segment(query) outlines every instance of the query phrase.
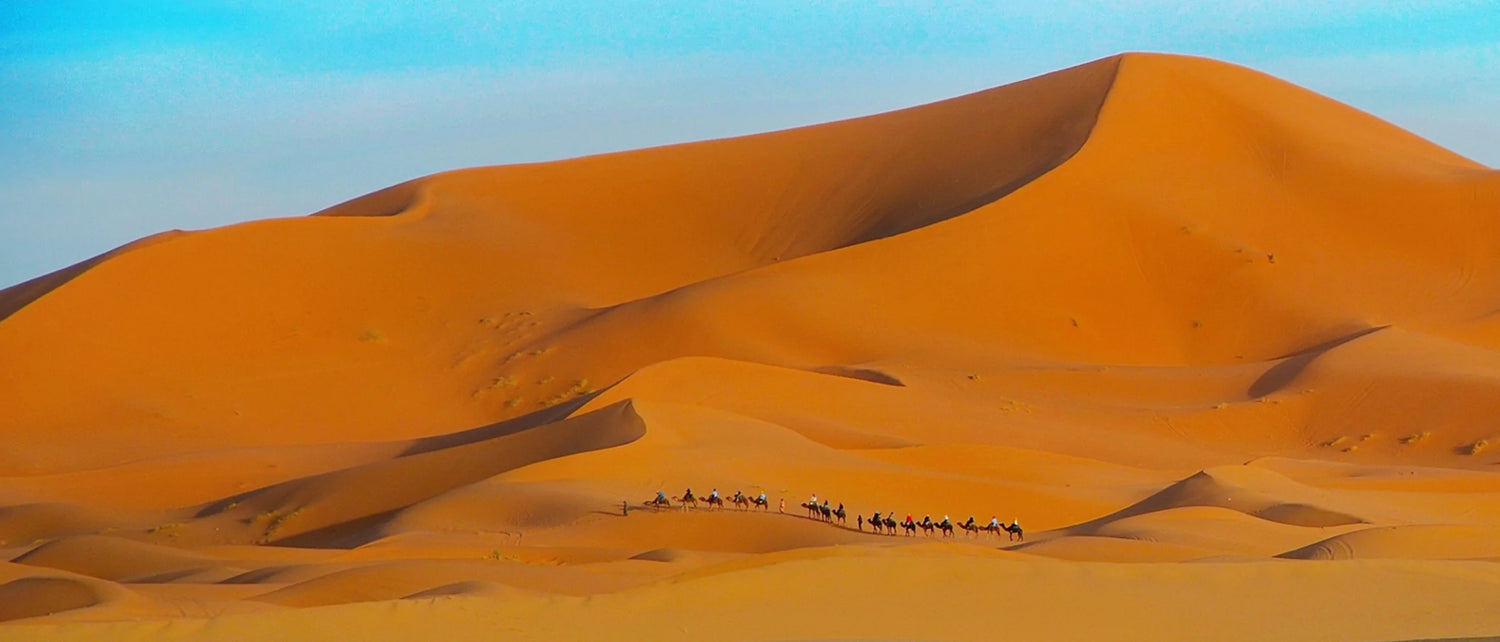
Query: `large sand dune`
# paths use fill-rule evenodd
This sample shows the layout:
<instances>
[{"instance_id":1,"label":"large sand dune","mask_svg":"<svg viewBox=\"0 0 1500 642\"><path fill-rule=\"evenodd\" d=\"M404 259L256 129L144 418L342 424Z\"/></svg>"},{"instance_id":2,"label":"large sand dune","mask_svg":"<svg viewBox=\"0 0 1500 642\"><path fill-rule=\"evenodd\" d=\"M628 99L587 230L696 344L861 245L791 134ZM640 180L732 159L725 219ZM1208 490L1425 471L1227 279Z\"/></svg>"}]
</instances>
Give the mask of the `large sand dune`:
<instances>
[{"instance_id":1,"label":"large sand dune","mask_svg":"<svg viewBox=\"0 0 1500 642\"><path fill-rule=\"evenodd\" d=\"M304 217L162 234L0 293L0 621L0 639L154 636L158 638L536 638L871 637L1020 638L1343 639L1500 635L1500 372L1500 174L1349 107L1245 68L1173 55L1124 55L927 106L787 131L539 164L468 169L416 179ZM876 534L863 522L875 513L1023 522L1025 541L991 533ZM770 510L646 510L643 499L686 489L769 495ZM825 524L797 506L813 493L847 507L847 524Z\"/></svg>"}]
</instances>

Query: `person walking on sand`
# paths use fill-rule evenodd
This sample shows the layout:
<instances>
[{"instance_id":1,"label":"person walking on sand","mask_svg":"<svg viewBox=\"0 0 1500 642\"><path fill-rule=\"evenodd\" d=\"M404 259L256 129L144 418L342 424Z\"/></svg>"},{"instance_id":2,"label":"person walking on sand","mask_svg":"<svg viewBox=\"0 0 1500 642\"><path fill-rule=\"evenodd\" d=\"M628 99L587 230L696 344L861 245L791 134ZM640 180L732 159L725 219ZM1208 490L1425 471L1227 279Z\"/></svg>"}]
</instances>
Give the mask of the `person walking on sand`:
<instances>
[{"instance_id":1,"label":"person walking on sand","mask_svg":"<svg viewBox=\"0 0 1500 642\"><path fill-rule=\"evenodd\" d=\"M779 499L779 503L778 512L784 515L785 509L785 498L783 497Z\"/></svg>"}]
</instances>

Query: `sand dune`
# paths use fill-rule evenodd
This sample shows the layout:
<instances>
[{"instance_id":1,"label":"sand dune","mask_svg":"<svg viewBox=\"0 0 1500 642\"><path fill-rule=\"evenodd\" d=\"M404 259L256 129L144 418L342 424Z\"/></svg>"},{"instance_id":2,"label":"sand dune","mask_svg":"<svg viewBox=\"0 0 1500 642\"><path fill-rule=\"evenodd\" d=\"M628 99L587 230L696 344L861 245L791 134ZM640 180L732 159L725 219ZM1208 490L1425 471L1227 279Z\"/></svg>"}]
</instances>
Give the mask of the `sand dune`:
<instances>
[{"instance_id":1,"label":"sand dune","mask_svg":"<svg viewBox=\"0 0 1500 642\"><path fill-rule=\"evenodd\" d=\"M15 563L54 568L93 577L123 582L132 580L146 582L151 578L171 572L199 568L209 563L209 559L183 552L173 548L148 544L125 539L96 535L88 535L50 541L14 559Z\"/></svg>"},{"instance_id":2,"label":"sand dune","mask_svg":"<svg viewBox=\"0 0 1500 642\"><path fill-rule=\"evenodd\" d=\"M41 616L93 606L100 603L102 599L94 589L80 582L62 578L26 577L0 584L0 621L6 621Z\"/></svg>"},{"instance_id":3,"label":"sand dune","mask_svg":"<svg viewBox=\"0 0 1500 642\"><path fill-rule=\"evenodd\" d=\"M1364 529L1337 536L1282 554L1281 557L1296 559L1367 559L1373 558L1436 559L1470 559L1483 558L1500 561L1500 528L1491 527L1417 524Z\"/></svg>"},{"instance_id":4,"label":"sand dune","mask_svg":"<svg viewBox=\"0 0 1500 642\"><path fill-rule=\"evenodd\" d=\"M59 537L97 532L107 528L125 525L138 525L142 527L156 523L152 516L85 508L74 505L54 503L27 503L0 507L0 547L31 545Z\"/></svg>"},{"instance_id":5,"label":"sand dune","mask_svg":"<svg viewBox=\"0 0 1500 642\"><path fill-rule=\"evenodd\" d=\"M1115 520L1145 513L1194 506L1219 507L1271 521L1295 526L1322 527L1351 525L1365 522L1359 517L1341 512L1332 506L1339 506L1333 494L1303 486L1267 470L1245 466L1233 467L1227 466L1202 471L1165 489L1149 498L1101 520Z\"/></svg>"},{"instance_id":6,"label":"sand dune","mask_svg":"<svg viewBox=\"0 0 1500 642\"><path fill-rule=\"evenodd\" d=\"M823 637L1286 639L1387 639L1500 634L1489 607L1500 592L1500 428L1500 314L1500 174L1352 108L1248 69L1195 58L1131 53L926 106L794 130L546 163L466 169L423 177L302 217L159 235L0 292L0 586L0 639L342 637L677 639ZM865 520L874 514L1022 523L1025 541L988 533L875 533ZM644 507L657 491L678 495L768 495L766 510ZM813 494L847 508L846 522L827 524L798 506Z\"/></svg>"}]
</instances>

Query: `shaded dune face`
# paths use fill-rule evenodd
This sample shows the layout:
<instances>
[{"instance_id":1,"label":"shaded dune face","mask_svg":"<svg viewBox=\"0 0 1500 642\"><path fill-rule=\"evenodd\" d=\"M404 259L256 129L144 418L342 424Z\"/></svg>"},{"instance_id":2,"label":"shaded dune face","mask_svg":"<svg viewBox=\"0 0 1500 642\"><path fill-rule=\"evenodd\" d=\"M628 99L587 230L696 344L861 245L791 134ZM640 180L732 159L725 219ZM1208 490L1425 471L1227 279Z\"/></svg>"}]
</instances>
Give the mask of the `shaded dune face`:
<instances>
[{"instance_id":1,"label":"shaded dune face","mask_svg":"<svg viewBox=\"0 0 1500 642\"><path fill-rule=\"evenodd\" d=\"M818 576L836 591L869 579L823 571L876 563L913 571L916 559L975 560L994 570L1037 559L1151 564L1230 559L1266 567L1197 564L1137 572L1088 567L1113 585L1202 574L1228 586L1258 574L1296 585L1295 559L1417 560L1409 566L1359 566L1320 585L1359 586L1365 577L1446 577L1428 561L1486 565L1500 514L1500 321L1500 175L1380 120L1260 73L1212 61L1132 53L922 107L780 132L537 164L465 169L412 180L306 216L158 236L0 292L0 588L0 620L272 612L282 607L478 595L526 609L557 597L619 593L620 604L671 604L695 586L728 587L740 578ZM873 535L864 521L874 513L1024 522L1025 538L962 531L937 547L899 547L943 535ZM677 499L687 490L770 496L766 511L648 510L641 503L659 490ZM842 529L810 518L796 507L813 492L849 509ZM1473 585L1493 588L1492 571L1461 566Z\"/></svg>"}]
</instances>

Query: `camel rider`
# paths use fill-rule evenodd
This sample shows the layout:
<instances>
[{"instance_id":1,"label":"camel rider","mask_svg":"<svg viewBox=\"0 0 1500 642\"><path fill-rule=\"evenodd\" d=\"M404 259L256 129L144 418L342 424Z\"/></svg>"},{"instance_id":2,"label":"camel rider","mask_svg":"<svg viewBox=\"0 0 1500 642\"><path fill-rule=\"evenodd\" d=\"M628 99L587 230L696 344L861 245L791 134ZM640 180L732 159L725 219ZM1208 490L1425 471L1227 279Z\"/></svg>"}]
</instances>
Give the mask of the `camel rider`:
<instances>
[{"instance_id":1,"label":"camel rider","mask_svg":"<svg viewBox=\"0 0 1500 642\"><path fill-rule=\"evenodd\" d=\"M992 519L988 527L992 529L999 529L999 524L998 520L996 516L992 516Z\"/></svg>"},{"instance_id":2,"label":"camel rider","mask_svg":"<svg viewBox=\"0 0 1500 642\"><path fill-rule=\"evenodd\" d=\"M809 505L813 506L817 506L818 502L816 493L814 492L811 497L809 501Z\"/></svg>"},{"instance_id":3,"label":"camel rider","mask_svg":"<svg viewBox=\"0 0 1500 642\"><path fill-rule=\"evenodd\" d=\"M941 523L944 526L951 526L951 521L948 515L945 514Z\"/></svg>"},{"instance_id":4,"label":"camel rider","mask_svg":"<svg viewBox=\"0 0 1500 642\"><path fill-rule=\"evenodd\" d=\"M910 524L914 523L914 522L912 514L908 513L905 519L905 523Z\"/></svg>"},{"instance_id":5,"label":"camel rider","mask_svg":"<svg viewBox=\"0 0 1500 642\"><path fill-rule=\"evenodd\" d=\"M759 502L763 504L767 502L767 497L765 493L761 491L758 498Z\"/></svg>"},{"instance_id":6,"label":"camel rider","mask_svg":"<svg viewBox=\"0 0 1500 642\"><path fill-rule=\"evenodd\" d=\"M694 496L692 491L690 487L685 490L684 499L693 498Z\"/></svg>"},{"instance_id":7,"label":"camel rider","mask_svg":"<svg viewBox=\"0 0 1500 642\"><path fill-rule=\"evenodd\" d=\"M830 501L825 499L822 505L822 510L830 510L829 502Z\"/></svg>"},{"instance_id":8,"label":"camel rider","mask_svg":"<svg viewBox=\"0 0 1500 642\"><path fill-rule=\"evenodd\" d=\"M965 523L965 526L970 527L974 527L974 516L971 514Z\"/></svg>"},{"instance_id":9,"label":"camel rider","mask_svg":"<svg viewBox=\"0 0 1500 642\"><path fill-rule=\"evenodd\" d=\"M711 492L710 499L715 500L719 499L719 493L715 487Z\"/></svg>"},{"instance_id":10,"label":"camel rider","mask_svg":"<svg viewBox=\"0 0 1500 642\"><path fill-rule=\"evenodd\" d=\"M666 497L663 491L658 490L656 496L656 500L659 504L667 501Z\"/></svg>"},{"instance_id":11,"label":"camel rider","mask_svg":"<svg viewBox=\"0 0 1500 642\"><path fill-rule=\"evenodd\" d=\"M1020 530L1020 528L1017 520L1013 518L1013 520L1010 526L1010 530Z\"/></svg>"},{"instance_id":12,"label":"camel rider","mask_svg":"<svg viewBox=\"0 0 1500 642\"><path fill-rule=\"evenodd\" d=\"M929 515L924 515L923 525L924 524L931 524L932 522L931 518L929 513Z\"/></svg>"},{"instance_id":13,"label":"camel rider","mask_svg":"<svg viewBox=\"0 0 1500 642\"><path fill-rule=\"evenodd\" d=\"M877 524L881 523L881 515L879 511L876 511L873 516L871 520L871 524Z\"/></svg>"},{"instance_id":14,"label":"camel rider","mask_svg":"<svg viewBox=\"0 0 1500 642\"><path fill-rule=\"evenodd\" d=\"M744 497L741 489L737 489L734 499L736 502L743 501Z\"/></svg>"}]
</instances>

